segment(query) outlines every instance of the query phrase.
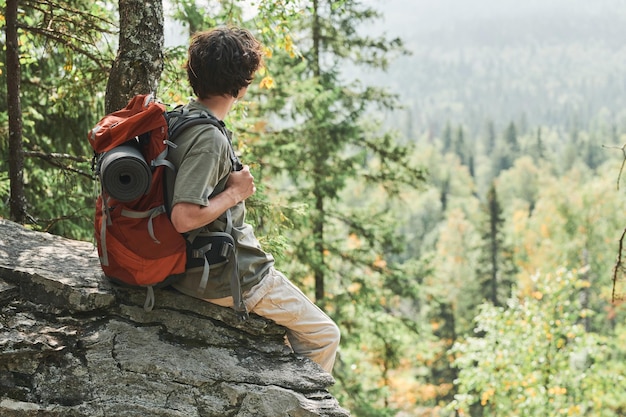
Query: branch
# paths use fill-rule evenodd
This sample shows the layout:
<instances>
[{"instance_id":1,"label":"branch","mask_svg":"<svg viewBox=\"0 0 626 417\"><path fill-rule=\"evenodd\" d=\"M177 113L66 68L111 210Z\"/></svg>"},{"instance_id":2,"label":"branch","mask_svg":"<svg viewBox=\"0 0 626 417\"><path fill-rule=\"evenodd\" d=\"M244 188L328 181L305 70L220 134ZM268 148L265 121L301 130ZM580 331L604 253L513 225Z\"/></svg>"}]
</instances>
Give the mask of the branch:
<instances>
[{"instance_id":1,"label":"branch","mask_svg":"<svg viewBox=\"0 0 626 417\"><path fill-rule=\"evenodd\" d=\"M46 225L42 227L42 231L48 233L49 233L52 228L58 223L63 221L79 219L84 216L76 214L80 211L78 210L73 213L75 214L65 215L51 219L41 220L37 223L41 223L43 222L47 223Z\"/></svg>"},{"instance_id":2,"label":"branch","mask_svg":"<svg viewBox=\"0 0 626 417\"><path fill-rule=\"evenodd\" d=\"M84 163L89 163L90 159L83 157L66 154L52 153L47 153L35 151L25 151L23 155L31 157L36 157L42 159L46 161L52 165L61 169L65 170L93 179L93 175L84 171L64 164L57 160L64 159Z\"/></svg>"},{"instance_id":3,"label":"branch","mask_svg":"<svg viewBox=\"0 0 626 417\"><path fill-rule=\"evenodd\" d=\"M620 295L616 294L616 290L618 278L618 271L623 270L622 261L622 257L624 240L626 236L626 230L625 228L619 240L618 253L616 263L614 267L613 274L612 300L614 304L618 298L621 302L623 299L623 295L619 294Z\"/></svg>"},{"instance_id":4,"label":"branch","mask_svg":"<svg viewBox=\"0 0 626 417\"><path fill-rule=\"evenodd\" d=\"M61 44L72 50L89 58L103 71L109 71L108 67L102 63L102 59L97 55L92 53L86 49L79 46L73 42L85 45L90 45L87 42L75 36L64 34L47 29L45 29L20 25L20 28L30 31L33 33L38 34Z\"/></svg>"},{"instance_id":5,"label":"branch","mask_svg":"<svg viewBox=\"0 0 626 417\"><path fill-rule=\"evenodd\" d=\"M623 159L620 168L617 180L617 190L619 190L619 185L620 181L626 162L626 144L625 144L620 147L616 146L612 146L602 145L604 148L615 149L620 149L622 152L624 158Z\"/></svg>"},{"instance_id":6,"label":"branch","mask_svg":"<svg viewBox=\"0 0 626 417\"><path fill-rule=\"evenodd\" d=\"M409 178L398 178L400 182L407 185L414 186L418 183L425 181L425 174L423 169L415 168L411 166L406 155L408 148L404 148L400 146L392 145L389 143L379 144L371 140L365 140L364 142L367 149L372 151L384 161L391 161L400 165L395 169L409 176ZM369 178L376 178L376 175L370 175Z\"/></svg>"},{"instance_id":7,"label":"branch","mask_svg":"<svg viewBox=\"0 0 626 417\"><path fill-rule=\"evenodd\" d=\"M89 22L92 19L96 20L102 23L106 26L114 26L113 22L107 19L79 9L70 7L68 4L61 2L47 1L33 0L24 2L33 9L37 10L45 14L51 13L55 11L60 10L67 12L69 15L76 16L83 19L83 23ZM98 30L105 30L94 25ZM68 18L63 20L71 22ZM61 15L56 15L56 17L63 16ZM46 5L48 8L44 8ZM106 32L110 33L112 32L108 31Z\"/></svg>"}]
</instances>

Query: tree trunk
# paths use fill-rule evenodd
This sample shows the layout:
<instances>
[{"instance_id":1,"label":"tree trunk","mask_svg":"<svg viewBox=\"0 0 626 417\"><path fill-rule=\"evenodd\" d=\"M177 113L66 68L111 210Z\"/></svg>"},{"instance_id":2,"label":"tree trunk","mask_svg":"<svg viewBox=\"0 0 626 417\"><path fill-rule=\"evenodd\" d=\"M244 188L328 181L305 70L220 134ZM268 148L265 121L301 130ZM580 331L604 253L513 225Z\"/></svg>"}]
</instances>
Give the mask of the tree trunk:
<instances>
[{"instance_id":1,"label":"tree trunk","mask_svg":"<svg viewBox=\"0 0 626 417\"><path fill-rule=\"evenodd\" d=\"M317 213L314 217L313 226L313 233L315 241L315 249L318 259L318 263L314 266L315 276L315 298L316 302L322 301L325 295L325 265L324 232L324 196L321 191L321 187L315 186L315 209ZM313 46L313 58L311 63L313 67L313 74L316 79L320 80L321 73L320 64L320 44L321 40L319 16L318 11L319 5L317 0L313 0L313 24L312 28ZM320 181L324 174L316 171L314 182ZM318 167L322 166L323 161L319 161L316 165Z\"/></svg>"},{"instance_id":2,"label":"tree trunk","mask_svg":"<svg viewBox=\"0 0 626 417\"><path fill-rule=\"evenodd\" d=\"M499 222L500 210L497 198L495 185L493 185L489 191L488 199L490 232L489 231L490 247L491 277L490 276L491 290L490 298L494 306L498 306L498 254L500 250L499 243Z\"/></svg>"},{"instance_id":3,"label":"tree trunk","mask_svg":"<svg viewBox=\"0 0 626 417\"><path fill-rule=\"evenodd\" d=\"M317 264L314 266L315 276L315 302L321 302L325 295L325 288L324 284L325 278L325 261L324 238L324 206L323 195L317 191L315 197L317 214L314 216L313 231L315 239L315 250L317 254L318 260Z\"/></svg>"},{"instance_id":4,"label":"tree trunk","mask_svg":"<svg viewBox=\"0 0 626 417\"><path fill-rule=\"evenodd\" d=\"M131 97L137 94L156 93L163 66L164 25L162 0L119 0L119 12L120 22L119 45L118 53L111 70L106 90L105 109L107 113L124 108Z\"/></svg>"},{"instance_id":5,"label":"tree trunk","mask_svg":"<svg viewBox=\"0 0 626 417\"><path fill-rule=\"evenodd\" d=\"M26 200L24 190L24 156L22 138L22 122L20 92L21 69L19 59L19 50L17 24L18 0L7 0L5 16L6 22L6 49L7 93L9 128L9 166L10 188L10 218L16 222L23 223L27 217L26 210Z\"/></svg>"}]
</instances>

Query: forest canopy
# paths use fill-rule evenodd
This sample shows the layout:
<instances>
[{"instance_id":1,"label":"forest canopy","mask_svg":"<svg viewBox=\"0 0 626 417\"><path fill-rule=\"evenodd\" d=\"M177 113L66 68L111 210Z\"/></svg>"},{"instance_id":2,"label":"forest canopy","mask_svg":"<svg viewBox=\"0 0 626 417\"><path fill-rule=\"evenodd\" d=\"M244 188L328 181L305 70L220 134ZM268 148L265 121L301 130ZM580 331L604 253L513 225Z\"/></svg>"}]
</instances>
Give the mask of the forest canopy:
<instances>
[{"instance_id":1,"label":"forest canopy","mask_svg":"<svg viewBox=\"0 0 626 417\"><path fill-rule=\"evenodd\" d=\"M187 39L193 32L231 23L247 27L266 45L265 65L227 123L234 130L236 151L251 167L260 188L246 204L262 244L275 254L280 268L339 323L343 336L332 392L354 416L620 416L626 414L626 352L624 260L625 201L626 91L623 69L626 8L616 0L540 2L482 1L473 3L448 0L427 7L425 2L387 1L259 1L254 7L243 1L174 0L164 5L159 1L126 2L166 24L140 44L128 44L132 53L159 43L153 60L154 88L161 101L170 106L186 102L191 94L183 68ZM150 83L132 64L114 66L124 37L117 3L82 1L0 0L4 58L0 66L0 215L35 229L82 240L93 241L94 200L98 191L86 132L104 115L106 106L133 93L130 84L108 85L112 67ZM21 173L22 197L14 199L17 175ZM16 173L15 156L23 159L23 169Z\"/></svg>"}]
</instances>

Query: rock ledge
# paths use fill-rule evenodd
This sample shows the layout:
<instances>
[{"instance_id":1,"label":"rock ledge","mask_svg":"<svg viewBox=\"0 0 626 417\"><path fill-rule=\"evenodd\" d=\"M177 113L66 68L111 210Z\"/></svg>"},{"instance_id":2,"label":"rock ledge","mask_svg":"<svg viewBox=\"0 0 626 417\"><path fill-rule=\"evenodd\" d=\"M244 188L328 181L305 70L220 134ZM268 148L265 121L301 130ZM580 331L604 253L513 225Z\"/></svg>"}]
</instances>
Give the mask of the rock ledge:
<instances>
[{"instance_id":1,"label":"rock ledge","mask_svg":"<svg viewBox=\"0 0 626 417\"><path fill-rule=\"evenodd\" d=\"M122 288L112 284L103 277L93 245L48 234L30 231L12 222L0 219L0 416L36 416L40 417L107 416L307 417L312 416L343 417L350 415L326 389L335 381L314 363L291 353L284 343L284 329L254 314L247 322L240 322L233 311L190 298L171 290L156 290L156 307L151 313L143 310L145 290Z\"/></svg>"}]
</instances>

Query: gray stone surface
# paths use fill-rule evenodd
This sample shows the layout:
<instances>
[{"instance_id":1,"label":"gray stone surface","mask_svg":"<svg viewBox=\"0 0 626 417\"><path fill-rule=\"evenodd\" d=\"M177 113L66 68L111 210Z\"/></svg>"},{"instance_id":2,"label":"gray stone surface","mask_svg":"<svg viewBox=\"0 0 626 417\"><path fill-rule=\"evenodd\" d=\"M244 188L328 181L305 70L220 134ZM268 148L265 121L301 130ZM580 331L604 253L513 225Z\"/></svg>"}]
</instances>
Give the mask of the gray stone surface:
<instances>
[{"instance_id":1,"label":"gray stone surface","mask_svg":"<svg viewBox=\"0 0 626 417\"><path fill-rule=\"evenodd\" d=\"M97 253L92 244L32 231L0 218L0 416L70 417L75 416L162 416L269 417L350 416L326 390L335 380L310 360L293 355L284 342L284 329L258 316L242 323L231 310L190 298L172 290L155 290L156 304L152 312L143 311L145 290L124 288L110 283L103 275L98 264Z\"/></svg>"}]
</instances>

